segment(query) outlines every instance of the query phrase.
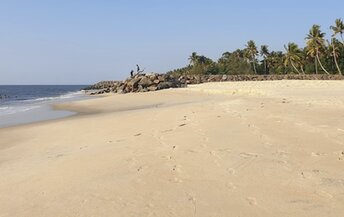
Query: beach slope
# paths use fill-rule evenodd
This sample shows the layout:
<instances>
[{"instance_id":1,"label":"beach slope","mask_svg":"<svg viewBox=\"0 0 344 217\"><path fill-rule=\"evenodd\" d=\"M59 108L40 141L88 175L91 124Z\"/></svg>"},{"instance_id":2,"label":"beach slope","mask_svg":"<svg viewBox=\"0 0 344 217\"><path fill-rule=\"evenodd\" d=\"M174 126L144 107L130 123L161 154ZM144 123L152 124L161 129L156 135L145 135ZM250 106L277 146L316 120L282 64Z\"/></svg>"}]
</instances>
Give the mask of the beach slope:
<instances>
[{"instance_id":1,"label":"beach slope","mask_svg":"<svg viewBox=\"0 0 344 217\"><path fill-rule=\"evenodd\" d=\"M344 216L344 81L264 81L251 82L208 83L181 89L174 89L145 93L106 96L83 101L60 104L56 108L80 112L79 115L63 119L0 129L0 217L87 216L147 216L210 217L214 216L267 217L286 216L303 217Z\"/></svg>"}]
</instances>

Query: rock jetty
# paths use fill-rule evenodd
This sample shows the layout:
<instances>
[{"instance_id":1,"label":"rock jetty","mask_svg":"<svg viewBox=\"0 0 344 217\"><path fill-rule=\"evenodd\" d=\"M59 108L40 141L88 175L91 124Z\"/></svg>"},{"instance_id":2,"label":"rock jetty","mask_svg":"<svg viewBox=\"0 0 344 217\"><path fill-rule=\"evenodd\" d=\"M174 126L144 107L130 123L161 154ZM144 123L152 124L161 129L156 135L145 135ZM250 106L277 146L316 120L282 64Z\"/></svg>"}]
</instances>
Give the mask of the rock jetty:
<instances>
[{"instance_id":1,"label":"rock jetty","mask_svg":"<svg viewBox=\"0 0 344 217\"><path fill-rule=\"evenodd\" d=\"M167 74L139 74L122 81L103 81L82 89L87 91L91 90L91 95L97 94L110 93L110 92L122 94L126 93L139 92L144 92L155 91L164 89L173 88L185 87L186 85L177 79L177 78Z\"/></svg>"}]
</instances>

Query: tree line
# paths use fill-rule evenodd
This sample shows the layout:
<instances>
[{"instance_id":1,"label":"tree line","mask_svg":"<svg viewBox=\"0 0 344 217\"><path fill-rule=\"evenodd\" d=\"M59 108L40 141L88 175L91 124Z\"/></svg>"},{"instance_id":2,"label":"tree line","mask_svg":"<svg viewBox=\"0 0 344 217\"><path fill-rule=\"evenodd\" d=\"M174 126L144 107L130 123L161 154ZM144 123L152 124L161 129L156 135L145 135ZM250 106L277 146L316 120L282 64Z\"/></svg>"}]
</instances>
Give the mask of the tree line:
<instances>
[{"instance_id":1,"label":"tree line","mask_svg":"<svg viewBox=\"0 0 344 217\"><path fill-rule=\"evenodd\" d=\"M341 74L344 70L344 41L343 37L344 29L344 24L342 19L336 19L334 25L330 26L331 34L330 38L325 38L326 34L322 31L320 26L315 24L310 29L305 38L307 45L303 48L299 47L296 43L290 42L284 46L284 51L270 51L268 45L261 45L259 49L253 40L248 41L244 49L238 49L232 52L226 52L216 61L202 55L193 52L189 58L190 64L185 67L171 71L168 73L181 74L270 74L286 74L290 73L307 74Z\"/></svg>"}]
</instances>

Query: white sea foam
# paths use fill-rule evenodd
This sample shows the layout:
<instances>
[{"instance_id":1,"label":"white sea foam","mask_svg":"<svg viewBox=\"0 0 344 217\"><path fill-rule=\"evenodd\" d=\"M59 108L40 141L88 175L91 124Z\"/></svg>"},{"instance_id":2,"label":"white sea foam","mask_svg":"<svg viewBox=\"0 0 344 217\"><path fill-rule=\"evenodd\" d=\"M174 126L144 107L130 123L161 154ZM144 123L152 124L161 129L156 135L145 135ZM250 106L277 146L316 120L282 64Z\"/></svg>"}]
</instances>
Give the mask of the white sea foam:
<instances>
[{"instance_id":1,"label":"white sea foam","mask_svg":"<svg viewBox=\"0 0 344 217\"><path fill-rule=\"evenodd\" d=\"M0 107L0 116L12 115L13 114L21 112L25 112L31 110L36 109L40 107L40 105L25 105L21 106L10 106Z\"/></svg>"},{"instance_id":2,"label":"white sea foam","mask_svg":"<svg viewBox=\"0 0 344 217\"><path fill-rule=\"evenodd\" d=\"M60 100L73 98L79 96L80 96L84 93L82 91L78 91L76 92L72 92L62 95L54 97L44 97L33 99L28 100L24 100L24 102L40 102L45 101Z\"/></svg>"},{"instance_id":3,"label":"white sea foam","mask_svg":"<svg viewBox=\"0 0 344 217\"><path fill-rule=\"evenodd\" d=\"M17 113L21 113L29 111L40 108L40 107L56 102L62 102L71 99L83 96L83 92L81 91L77 91L79 92L72 92L62 95L54 97L45 97L27 100L24 100L15 102L11 102L11 103L6 105L0 106L0 117L2 116L12 115Z\"/></svg>"}]
</instances>

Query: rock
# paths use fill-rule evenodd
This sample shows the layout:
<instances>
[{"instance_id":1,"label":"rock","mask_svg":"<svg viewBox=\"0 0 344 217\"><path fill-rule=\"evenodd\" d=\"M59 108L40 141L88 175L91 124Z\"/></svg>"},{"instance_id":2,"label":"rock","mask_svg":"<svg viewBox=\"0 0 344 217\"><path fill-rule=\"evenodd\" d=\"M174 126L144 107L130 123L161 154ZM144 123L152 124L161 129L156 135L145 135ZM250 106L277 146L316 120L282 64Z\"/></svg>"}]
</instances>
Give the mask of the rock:
<instances>
[{"instance_id":1,"label":"rock","mask_svg":"<svg viewBox=\"0 0 344 217\"><path fill-rule=\"evenodd\" d=\"M134 78L130 80L127 82L128 86L130 86L134 88L137 88L138 85L141 80L141 77L134 77Z\"/></svg>"},{"instance_id":2,"label":"rock","mask_svg":"<svg viewBox=\"0 0 344 217\"><path fill-rule=\"evenodd\" d=\"M149 91L155 91L159 88L156 86L150 86L146 89Z\"/></svg>"},{"instance_id":3,"label":"rock","mask_svg":"<svg viewBox=\"0 0 344 217\"><path fill-rule=\"evenodd\" d=\"M153 84L155 82L151 81L148 77L142 77L142 78L139 83L142 87L147 87Z\"/></svg>"},{"instance_id":4,"label":"rock","mask_svg":"<svg viewBox=\"0 0 344 217\"><path fill-rule=\"evenodd\" d=\"M160 82L165 81L165 77L161 75L160 76L159 74L158 79Z\"/></svg>"},{"instance_id":5,"label":"rock","mask_svg":"<svg viewBox=\"0 0 344 217\"><path fill-rule=\"evenodd\" d=\"M159 90L166 89L174 87L174 84L171 82L162 82L158 84L157 89Z\"/></svg>"}]
</instances>

